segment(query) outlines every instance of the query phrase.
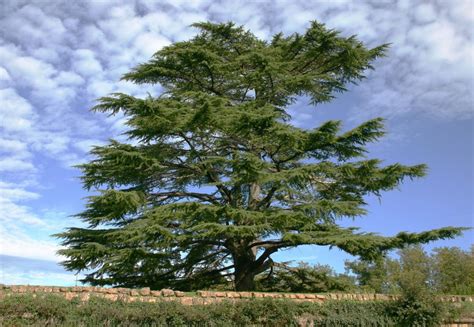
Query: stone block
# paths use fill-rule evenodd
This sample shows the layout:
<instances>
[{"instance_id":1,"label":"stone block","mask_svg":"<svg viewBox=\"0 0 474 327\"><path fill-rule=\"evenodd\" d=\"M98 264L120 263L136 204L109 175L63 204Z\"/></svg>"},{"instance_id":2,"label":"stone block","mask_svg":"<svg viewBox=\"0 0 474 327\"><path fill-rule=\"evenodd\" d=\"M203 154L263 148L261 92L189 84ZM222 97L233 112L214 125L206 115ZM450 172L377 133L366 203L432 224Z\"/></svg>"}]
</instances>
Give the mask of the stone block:
<instances>
[{"instance_id":1,"label":"stone block","mask_svg":"<svg viewBox=\"0 0 474 327\"><path fill-rule=\"evenodd\" d=\"M107 293L103 295L104 298L108 300L115 301L119 300L118 299L118 294L115 294Z\"/></svg>"},{"instance_id":2,"label":"stone block","mask_svg":"<svg viewBox=\"0 0 474 327\"><path fill-rule=\"evenodd\" d=\"M159 297L161 297L162 294L161 291L152 291L150 292L152 296Z\"/></svg>"},{"instance_id":3,"label":"stone block","mask_svg":"<svg viewBox=\"0 0 474 327\"><path fill-rule=\"evenodd\" d=\"M376 300L375 299L375 294L365 294L366 299L370 301Z\"/></svg>"},{"instance_id":4,"label":"stone block","mask_svg":"<svg viewBox=\"0 0 474 327\"><path fill-rule=\"evenodd\" d=\"M88 301L90 299L90 295L91 293L86 292L82 292L79 296L81 301Z\"/></svg>"},{"instance_id":5,"label":"stone block","mask_svg":"<svg viewBox=\"0 0 474 327\"><path fill-rule=\"evenodd\" d=\"M248 298L252 297L252 293L250 292L239 292L241 298Z\"/></svg>"},{"instance_id":6,"label":"stone block","mask_svg":"<svg viewBox=\"0 0 474 327\"><path fill-rule=\"evenodd\" d=\"M208 297L208 293L210 292L204 291L197 291L197 296L202 297Z\"/></svg>"},{"instance_id":7,"label":"stone block","mask_svg":"<svg viewBox=\"0 0 474 327\"><path fill-rule=\"evenodd\" d=\"M193 299L193 304L199 304L197 305L206 304L210 304L214 303L215 299L216 298L201 298L197 297Z\"/></svg>"},{"instance_id":8,"label":"stone block","mask_svg":"<svg viewBox=\"0 0 474 327\"><path fill-rule=\"evenodd\" d=\"M117 294L117 301L119 301L126 302L128 298L128 295L124 294L119 294L121 293Z\"/></svg>"},{"instance_id":9,"label":"stone block","mask_svg":"<svg viewBox=\"0 0 474 327\"><path fill-rule=\"evenodd\" d=\"M161 290L162 296L166 297L170 297L174 296L174 291L170 289L163 289Z\"/></svg>"},{"instance_id":10,"label":"stone block","mask_svg":"<svg viewBox=\"0 0 474 327\"><path fill-rule=\"evenodd\" d=\"M145 296L151 295L150 294L151 291L149 287L144 287L146 288L141 288L139 291L140 295Z\"/></svg>"},{"instance_id":11,"label":"stone block","mask_svg":"<svg viewBox=\"0 0 474 327\"><path fill-rule=\"evenodd\" d=\"M68 300L72 300L73 299L78 295L74 292L69 291L64 293L64 297Z\"/></svg>"},{"instance_id":12,"label":"stone block","mask_svg":"<svg viewBox=\"0 0 474 327\"><path fill-rule=\"evenodd\" d=\"M21 286L16 286L14 290L14 292L19 293L26 293L27 291L28 290L26 286L23 286L19 285Z\"/></svg>"},{"instance_id":13,"label":"stone block","mask_svg":"<svg viewBox=\"0 0 474 327\"><path fill-rule=\"evenodd\" d=\"M166 302L170 302L175 301L175 298L173 297L163 297L162 296L161 301Z\"/></svg>"},{"instance_id":14,"label":"stone block","mask_svg":"<svg viewBox=\"0 0 474 327\"><path fill-rule=\"evenodd\" d=\"M185 293L181 291L174 291L174 295L177 297L184 297L185 295Z\"/></svg>"},{"instance_id":15,"label":"stone block","mask_svg":"<svg viewBox=\"0 0 474 327\"><path fill-rule=\"evenodd\" d=\"M180 299L180 303L184 305L192 305L193 303L193 298L191 297L181 297Z\"/></svg>"},{"instance_id":16,"label":"stone block","mask_svg":"<svg viewBox=\"0 0 474 327\"><path fill-rule=\"evenodd\" d=\"M375 298L376 300L380 300L384 301L389 300L388 296L384 294L375 294Z\"/></svg>"},{"instance_id":17,"label":"stone block","mask_svg":"<svg viewBox=\"0 0 474 327\"><path fill-rule=\"evenodd\" d=\"M305 299L306 298L305 294L296 294L296 298L299 299Z\"/></svg>"}]
</instances>

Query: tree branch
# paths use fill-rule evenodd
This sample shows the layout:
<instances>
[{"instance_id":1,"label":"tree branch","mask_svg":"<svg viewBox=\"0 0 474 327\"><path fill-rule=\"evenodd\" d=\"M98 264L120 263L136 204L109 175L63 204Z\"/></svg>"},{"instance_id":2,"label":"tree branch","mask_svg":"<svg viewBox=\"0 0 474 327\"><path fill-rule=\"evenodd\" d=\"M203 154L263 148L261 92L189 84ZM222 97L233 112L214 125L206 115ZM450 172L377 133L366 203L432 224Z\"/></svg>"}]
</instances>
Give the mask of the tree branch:
<instances>
[{"instance_id":1,"label":"tree branch","mask_svg":"<svg viewBox=\"0 0 474 327\"><path fill-rule=\"evenodd\" d=\"M174 192L161 192L153 194L151 195L156 198L164 197L164 199L159 199L161 200L165 200L167 199L176 197L181 198L193 198L198 199L202 201L205 201L210 202L214 204L219 205L220 203L219 199L215 197L211 194L192 192L181 192L178 191Z\"/></svg>"},{"instance_id":2,"label":"tree branch","mask_svg":"<svg viewBox=\"0 0 474 327\"><path fill-rule=\"evenodd\" d=\"M219 179L213 175L210 171L206 169L205 171L206 175L212 182L216 184L216 186L220 192L223 197L227 197L229 203L232 203L232 199L228 189L219 184L221 183ZM191 149L197 153L197 152L194 146L190 140L183 133L179 133L179 134L185 141ZM200 162L203 163L203 161L201 157L197 154L197 157Z\"/></svg>"}]
</instances>

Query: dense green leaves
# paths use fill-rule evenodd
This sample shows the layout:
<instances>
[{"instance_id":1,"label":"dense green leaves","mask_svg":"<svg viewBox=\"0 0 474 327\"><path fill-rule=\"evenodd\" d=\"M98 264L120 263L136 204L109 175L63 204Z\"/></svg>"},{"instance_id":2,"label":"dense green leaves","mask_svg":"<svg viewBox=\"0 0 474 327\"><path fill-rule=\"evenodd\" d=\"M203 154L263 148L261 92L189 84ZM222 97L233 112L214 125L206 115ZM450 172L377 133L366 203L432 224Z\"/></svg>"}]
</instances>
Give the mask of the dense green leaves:
<instances>
[{"instance_id":1,"label":"dense green leaves","mask_svg":"<svg viewBox=\"0 0 474 327\"><path fill-rule=\"evenodd\" d=\"M217 303L202 305L183 305L176 301L165 301L153 303L112 301L95 297L85 302L68 300L55 294L35 294L35 298L29 294L13 294L4 298L0 303L0 325L7 326L119 326L127 327L162 326L178 327L193 326L226 327L257 326L280 327L309 325L350 327L369 326L380 327L401 326L438 326L444 317L438 312L418 310L410 312L411 307L404 305L394 305L388 301L328 301L321 303L313 303L279 299L253 299L237 301L224 301ZM406 312L410 313L411 322L430 322L423 324L407 324ZM456 312L455 306L449 305L450 312ZM468 315L468 307L461 312Z\"/></svg>"},{"instance_id":2,"label":"dense green leaves","mask_svg":"<svg viewBox=\"0 0 474 327\"><path fill-rule=\"evenodd\" d=\"M378 258L374 261L363 260L346 262L346 268L356 276L359 285L362 289L379 293L399 293L403 290L424 287L435 293L452 295L457 294L461 295L474 294L474 245L469 252L456 247L449 247L435 248L430 255L419 246L410 246L399 251L396 259L390 257Z\"/></svg>"},{"instance_id":3,"label":"dense green leaves","mask_svg":"<svg viewBox=\"0 0 474 327\"><path fill-rule=\"evenodd\" d=\"M302 293L342 292L350 293L356 289L355 278L345 274L336 274L331 267L324 265L317 265L311 266L303 262L299 262L298 266L291 266L287 264L279 264L273 267L273 274L263 274L257 278L257 288L261 291L287 292Z\"/></svg>"},{"instance_id":4,"label":"dense green leaves","mask_svg":"<svg viewBox=\"0 0 474 327\"><path fill-rule=\"evenodd\" d=\"M71 229L59 235L67 247L59 252L69 258L64 265L70 270L89 270L86 280L94 284L105 284L160 287L164 286L188 289L195 287L197 280L218 281L222 278L233 278L237 289L253 289L253 278L273 266L271 255L281 249L307 244L336 246L352 254L372 259L384 251L414 243L452 237L460 233L461 229L447 228L418 234L402 233L390 238L358 231L354 228L340 228L338 219L355 217L365 214L365 196L397 188L405 178L422 177L427 169L424 165L406 166L399 164L383 166L380 160L366 158L366 145L384 135L382 119L373 119L349 131L341 132L341 121L329 121L311 129L301 129L292 125L286 109L299 96L308 96L313 104L330 100L336 92L345 90L345 84L361 80L374 59L384 54L385 45L369 49L354 37L344 37L314 21L304 34L277 35L270 41L258 40L253 34L231 24L195 23L200 33L189 41L175 43L158 51L149 62L140 65L122 78L137 83L158 83L166 90L158 97L138 98L120 92L101 98L94 110L113 115L121 112L127 119L129 143L114 141L92 149L93 160L80 166L85 189L99 189L98 195L91 196L85 211L78 215L89 227L81 229Z\"/></svg>"}]
</instances>

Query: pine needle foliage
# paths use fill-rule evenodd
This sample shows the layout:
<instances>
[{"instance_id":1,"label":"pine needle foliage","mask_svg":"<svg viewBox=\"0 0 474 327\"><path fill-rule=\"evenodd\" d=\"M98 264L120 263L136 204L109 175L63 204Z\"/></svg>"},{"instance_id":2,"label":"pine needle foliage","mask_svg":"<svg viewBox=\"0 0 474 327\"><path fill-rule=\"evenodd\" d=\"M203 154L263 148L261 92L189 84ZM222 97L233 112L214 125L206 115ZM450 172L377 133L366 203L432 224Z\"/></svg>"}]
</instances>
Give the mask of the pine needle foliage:
<instances>
[{"instance_id":1,"label":"pine needle foliage","mask_svg":"<svg viewBox=\"0 0 474 327\"><path fill-rule=\"evenodd\" d=\"M348 84L360 81L375 59L384 55L388 45L368 48L354 36L346 37L314 21L304 34L276 35L269 41L260 40L250 32L231 23L217 24L206 22L193 25L200 31L192 40L175 43L160 50L148 61L123 76L124 80L140 84L159 84L166 90L158 97L139 98L118 92L102 98L93 110L113 115L121 112L127 119L129 144L112 140L106 146L95 146L91 152L95 159L80 166L84 188L100 192L88 198L87 208L77 216L88 224L88 228L71 228L58 235L66 249L60 251L67 259L63 264L69 270L86 270L85 281L92 284L134 287L147 286L156 289L168 287L185 290L208 287L231 279L237 290L253 290L255 276L273 267L272 256L275 252L305 244L337 247L351 254L370 259L385 251L411 244L453 237L462 231L458 228L445 228L419 233L401 233L391 238L339 226L340 219L365 215L364 197L396 188L404 179L424 176L426 165L405 166L400 164L382 166L380 160L366 158L366 145L384 135L382 119L376 118L346 132L341 132L341 121L329 121L311 129L297 128L291 124L286 108L302 96L308 97L313 105L330 101L335 93L345 91Z\"/></svg>"}]
</instances>

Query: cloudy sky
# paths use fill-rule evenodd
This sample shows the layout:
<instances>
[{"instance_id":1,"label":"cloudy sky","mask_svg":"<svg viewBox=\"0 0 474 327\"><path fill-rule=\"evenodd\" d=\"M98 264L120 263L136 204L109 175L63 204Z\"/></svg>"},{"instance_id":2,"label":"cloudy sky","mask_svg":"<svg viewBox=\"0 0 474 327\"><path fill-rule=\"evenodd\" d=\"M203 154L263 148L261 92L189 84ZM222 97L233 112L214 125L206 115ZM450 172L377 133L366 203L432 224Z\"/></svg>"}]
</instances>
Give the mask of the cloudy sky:
<instances>
[{"instance_id":1,"label":"cloudy sky","mask_svg":"<svg viewBox=\"0 0 474 327\"><path fill-rule=\"evenodd\" d=\"M300 127L311 128L328 119L343 119L345 127L350 128L367 119L380 116L387 119L388 135L378 144L371 146L371 156L382 158L388 163L399 161L405 164L427 163L430 168L428 177L403 184L400 189L384 194L382 199L368 198L370 215L351 223L365 230L390 235L402 230L417 231L446 226L473 226L474 180L473 172L474 96L473 46L474 14L473 1L299 1L185 1L104 1L0 0L0 283L19 283L72 285L76 277L56 264L62 259L54 254L59 245L50 235L80 223L72 215L81 211L86 194L78 181L79 172L70 166L87 160L90 146L120 135L124 130L122 117L109 118L88 111L97 98L118 90L138 96L148 93L159 94L159 87L145 87L119 81L120 76L165 45L192 37L196 31L188 25L200 21L233 21L246 27L264 40L281 31L287 34L304 31L310 20L318 20L348 36L356 33L369 47L388 42L392 44L388 57L378 60L366 79L330 104L312 107L303 98L292 108L293 122ZM304 247L276 255L278 259L327 263L342 271L344 259L349 257L336 250ZM474 242L474 234L470 232L455 240L435 242L428 249L438 246L459 246L466 249Z\"/></svg>"}]
</instances>

